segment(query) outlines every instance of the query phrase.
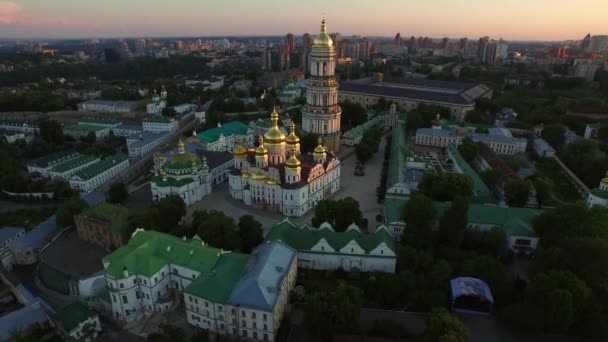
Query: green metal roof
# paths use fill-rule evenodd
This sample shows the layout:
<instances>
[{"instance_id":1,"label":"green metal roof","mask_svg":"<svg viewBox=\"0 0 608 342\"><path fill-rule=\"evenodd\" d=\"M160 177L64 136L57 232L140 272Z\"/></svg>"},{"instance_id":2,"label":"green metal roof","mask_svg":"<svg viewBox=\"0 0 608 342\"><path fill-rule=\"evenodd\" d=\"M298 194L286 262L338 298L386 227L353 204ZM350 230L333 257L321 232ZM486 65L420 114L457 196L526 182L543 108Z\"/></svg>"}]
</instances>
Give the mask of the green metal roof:
<instances>
[{"instance_id":1,"label":"green metal roof","mask_svg":"<svg viewBox=\"0 0 608 342\"><path fill-rule=\"evenodd\" d=\"M87 320L92 317L97 316L97 313L86 305L79 302L75 302L64 307L57 311L55 318L63 327L68 333L70 332L79 326L79 324Z\"/></svg>"},{"instance_id":2,"label":"green metal roof","mask_svg":"<svg viewBox=\"0 0 608 342\"><path fill-rule=\"evenodd\" d=\"M175 119L170 117L159 115L151 115L147 117L142 121L148 122L165 123L169 123L173 121L175 121Z\"/></svg>"},{"instance_id":3,"label":"green metal roof","mask_svg":"<svg viewBox=\"0 0 608 342\"><path fill-rule=\"evenodd\" d=\"M79 123L82 124L104 125L116 125L121 123L121 121L112 119L110 118L98 118L88 117L80 120Z\"/></svg>"},{"instance_id":4,"label":"green metal roof","mask_svg":"<svg viewBox=\"0 0 608 342\"><path fill-rule=\"evenodd\" d=\"M354 139L363 136L364 133L371 128L379 124L379 117L375 117L370 120L351 129L344 133L345 136Z\"/></svg>"},{"instance_id":5,"label":"green metal roof","mask_svg":"<svg viewBox=\"0 0 608 342\"><path fill-rule=\"evenodd\" d=\"M129 224L129 219L132 213L130 209L126 207L109 203L103 202L86 209L81 213L76 216L87 219L97 219L106 222L111 230L117 232L125 230Z\"/></svg>"},{"instance_id":6,"label":"green metal roof","mask_svg":"<svg viewBox=\"0 0 608 342\"><path fill-rule=\"evenodd\" d=\"M173 171L180 170L180 171L186 169L191 171L193 162L197 163L197 166L201 166L202 162L199 157L195 154L190 152L186 152L182 154L174 154L169 157L162 167L164 169L169 173L173 173Z\"/></svg>"},{"instance_id":7,"label":"green metal roof","mask_svg":"<svg viewBox=\"0 0 608 342\"><path fill-rule=\"evenodd\" d=\"M473 183L473 197L481 203L487 203L492 201L492 196L490 191L486 185L480 177L472 168L468 163L462 156L458 150L456 144L450 144L447 148L448 153L452 156L454 161L463 172L466 175L472 179Z\"/></svg>"},{"instance_id":8,"label":"green metal roof","mask_svg":"<svg viewBox=\"0 0 608 342\"><path fill-rule=\"evenodd\" d=\"M119 153L115 155L107 158L91 165L75 173L75 176L79 177L82 180L87 180L92 178L98 175L116 165L128 159L128 156L122 153Z\"/></svg>"},{"instance_id":9,"label":"green metal roof","mask_svg":"<svg viewBox=\"0 0 608 342\"><path fill-rule=\"evenodd\" d=\"M52 172L62 173L73 169L85 164L95 161L98 157L87 155L81 155L77 157L61 163L57 165L50 169L51 173Z\"/></svg>"},{"instance_id":10,"label":"green metal roof","mask_svg":"<svg viewBox=\"0 0 608 342\"><path fill-rule=\"evenodd\" d=\"M601 190L597 188L596 189L592 189L591 192L594 196L604 199L608 199L608 191L604 190Z\"/></svg>"},{"instance_id":11,"label":"green metal roof","mask_svg":"<svg viewBox=\"0 0 608 342\"><path fill-rule=\"evenodd\" d=\"M386 185L388 189L401 181L401 169L404 165L404 157L402 149L403 146L407 146L405 136L405 124L398 124L393 128L388 169L387 180Z\"/></svg>"},{"instance_id":12,"label":"green metal roof","mask_svg":"<svg viewBox=\"0 0 608 342\"><path fill-rule=\"evenodd\" d=\"M213 270L220 256L221 250L204 244L198 239L192 239L184 240L174 236L154 231L141 231L135 232L133 237L129 240L128 244L115 251L104 258L104 264L109 263L105 270L106 274L118 279L124 277L123 272L126 268L130 274L137 274L147 276L151 276L168 264L177 265L203 273L208 273Z\"/></svg>"},{"instance_id":13,"label":"green metal roof","mask_svg":"<svg viewBox=\"0 0 608 342\"><path fill-rule=\"evenodd\" d=\"M273 241L280 241L297 250L303 250L308 251L318 243L321 239L325 239L332 248L337 251L347 245L350 241L354 241L359 245L367 252L369 252L380 245L383 241L393 252L396 252L395 241L385 229L378 229L375 233L365 234L352 229L344 232L336 232L326 228L319 229L306 227L299 228L287 220L284 221L274 226L265 239Z\"/></svg>"},{"instance_id":14,"label":"green metal roof","mask_svg":"<svg viewBox=\"0 0 608 342\"><path fill-rule=\"evenodd\" d=\"M240 279L243 269L247 263L248 255L237 253L226 253L221 255L212 273L205 274L199 277L195 280L185 289L185 293L191 294L217 303L225 303L229 297L234 287Z\"/></svg>"},{"instance_id":15,"label":"green metal roof","mask_svg":"<svg viewBox=\"0 0 608 342\"><path fill-rule=\"evenodd\" d=\"M75 157L79 156L79 153L74 151L62 151L53 153L40 158L35 159L28 163L28 165L39 167L48 167L54 164L58 160L63 159L68 160Z\"/></svg>"},{"instance_id":16,"label":"green metal roof","mask_svg":"<svg viewBox=\"0 0 608 342\"><path fill-rule=\"evenodd\" d=\"M95 132L100 131L106 129L106 127L101 126L97 125L93 125L81 123L77 123L79 124L74 124L68 125L64 127L64 131L76 131L91 132Z\"/></svg>"},{"instance_id":17,"label":"green metal roof","mask_svg":"<svg viewBox=\"0 0 608 342\"><path fill-rule=\"evenodd\" d=\"M237 121L233 121L221 125L221 127L217 127L206 130L197 134L199 141L209 143L217 141L222 134L226 137L233 135L246 135L249 129L249 126L241 122Z\"/></svg>"},{"instance_id":18,"label":"green metal roof","mask_svg":"<svg viewBox=\"0 0 608 342\"><path fill-rule=\"evenodd\" d=\"M155 176L152 178L152 182L156 184L157 186L162 187L181 187L188 184L192 183L194 181L193 178L183 178L179 179L172 177L167 177L166 181L160 176Z\"/></svg>"}]
</instances>

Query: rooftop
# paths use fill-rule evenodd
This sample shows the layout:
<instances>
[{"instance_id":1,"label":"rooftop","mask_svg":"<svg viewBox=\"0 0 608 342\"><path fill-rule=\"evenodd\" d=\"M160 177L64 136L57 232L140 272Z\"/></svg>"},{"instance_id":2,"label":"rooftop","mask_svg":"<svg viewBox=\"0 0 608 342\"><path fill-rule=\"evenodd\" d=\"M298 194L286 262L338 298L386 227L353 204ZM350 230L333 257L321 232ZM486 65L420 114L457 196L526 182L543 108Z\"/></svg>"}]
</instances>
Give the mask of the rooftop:
<instances>
[{"instance_id":1,"label":"rooftop","mask_svg":"<svg viewBox=\"0 0 608 342\"><path fill-rule=\"evenodd\" d=\"M225 253L220 256L213 272L206 274L200 276L189 285L184 292L215 302L226 303L233 289L239 280L247 261L248 255L237 253Z\"/></svg>"},{"instance_id":2,"label":"rooftop","mask_svg":"<svg viewBox=\"0 0 608 342\"><path fill-rule=\"evenodd\" d=\"M179 265L203 273L210 273L217 263L220 256L221 250L204 244L200 239L196 238L186 240L169 235L154 231L136 230L127 245L123 246L103 259L107 265L105 272L115 278L124 278L123 272L126 268L131 274L138 274L149 276L154 274L167 264Z\"/></svg>"},{"instance_id":3,"label":"rooftop","mask_svg":"<svg viewBox=\"0 0 608 342\"><path fill-rule=\"evenodd\" d=\"M143 131L140 133L132 136L128 138L128 148L140 148L160 139L163 139L169 132L161 132L159 133L147 131Z\"/></svg>"},{"instance_id":4,"label":"rooftop","mask_svg":"<svg viewBox=\"0 0 608 342\"><path fill-rule=\"evenodd\" d=\"M75 151L59 151L61 152L56 152L36 159L29 162L28 165L36 167L46 168L55 165L60 160L67 160L79 156L79 153Z\"/></svg>"},{"instance_id":5,"label":"rooftop","mask_svg":"<svg viewBox=\"0 0 608 342\"><path fill-rule=\"evenodd\" d=\"M464 158L463 158L458 150L456 145L450 144L447 148L448 154L453 158L451 158L461 171L466 175L472 179L473 183L473 195L479 199L485 201L490 201L492 196L490 191L486 185L480 177L472 168Z\"/></svg>"},{"instance_id":6,"label":"rooftop","mask_svg":"<svg viewBox=\"0 0 608 342\"><path fill-rule=\"evenodd\" d=\"M97 117L86 117L79 120L79 124L83 124L102 125L116 125L121 124L121 121L112 119L111 118Z\"/></svg>"},{"instance_id":7,"label":"rooftop","mask_svg":"<svg viewBox=\"0 0 608 342\"><path fill-rule=\"evenodd\" d=\"M102 173L114 166L128 159L127 155L119 153L112 156L91 165L77 172L73 175L81 180L89 180Z\"/></svg>"},{"instance_id":8,"label":"rooftop","mask_svg":"<svg viewBox=\"0 0 608 342\"><path fill-rule=\"evenodd\" d=\"M80 166L91 162L99 158L88 155L79 155L77 157L61 163L51 168L50 171L53 172L62 173L71 170Z\"/></svg>"},{"instance_id":9,"label":"rooftop","mask_svg":"<svg viewBox=\"0 0 608 342\"><path fill-rule=\"evenodd\" d=\"M0 243L2 243L7 240L14 237L16 235L26 231L25 228L21 227L4 227L0 228Z\"/></svg>"},{"instance_id":10,"label":"rooftop","mask_svg":"<svg viewBox=\"0 0 608 342\"><path fill-rule=\"evenodd\" d=\"M150 115L143 119L144 122L164 123L168 123L173 122L176 120L173 118L161 115Z\"/></svg>"},{"instance_id":11,"label":"rooftop","mask_svg":"<svg viewBox=\"0 0 608 342\"><path fill-rule=\"evenodd\" d=\"M217 141L221 135L227 137L233 135L246 135L249 129L249 126L241 122L237 121L233 121L223 124L219 127L215 127L202 132L198 132L197 135L199 141L209 143Z\"/></svg>"},{"instance_id":12,"label":"rooftop","mask_svg":"<svg viewBox=\"0 0 608 342\"><path fill-rule=\"evenodd\" d=\"M88 208L78 215L76 216L86 219L98 220L108 224L110 229L114 231L123 231L128 227L130 215L132 214L130 209L124 206L104 202Z\"/></svg>"},{"instance_id":13,"label":"rooftop","mask_svg":"<svg viewBox=\"0 0 608 342\"><path fill-rule=\"evenodd\" d=\"M106 250L101 247L91 244L80 239L75 229L69 229L57 237L40 255L40 259L53 268L59 270L63 273L67 274L76 279L84 278L101 271L103 267L100 261L106 254Z\"/></svg>"},{"instance_id":14,"label":"rooftop","mask_svg":"<svg viewBox=\"0 0 608 342\"><path fill-rule=\"evenodd\" d=\"M119 107L128 108L132 108L136 106L137 105L137 101L123 101L103 100L89 100L81 103L81 104L96 105L106 105Z\"/></svg>"}]
</instances>

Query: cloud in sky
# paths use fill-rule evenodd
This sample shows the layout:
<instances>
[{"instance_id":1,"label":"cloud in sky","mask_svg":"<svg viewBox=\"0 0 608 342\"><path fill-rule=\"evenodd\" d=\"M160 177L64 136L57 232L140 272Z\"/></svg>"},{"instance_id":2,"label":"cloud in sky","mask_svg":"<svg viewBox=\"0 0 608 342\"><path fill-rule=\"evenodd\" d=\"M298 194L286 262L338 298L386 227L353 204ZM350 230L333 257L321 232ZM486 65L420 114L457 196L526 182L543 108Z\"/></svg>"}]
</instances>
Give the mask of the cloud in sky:
<instances>
[{"instance_id":1,"label":"cloud in sky","mask_svg":"<svg viewBox=\"0 0 608 342\"><path fill-rule=\"evenodd\" d=\"M0 24L12 24L16 23L19 16L23 10L23 5L10 1L0 1Z\"/></svg>"}]
</instances>

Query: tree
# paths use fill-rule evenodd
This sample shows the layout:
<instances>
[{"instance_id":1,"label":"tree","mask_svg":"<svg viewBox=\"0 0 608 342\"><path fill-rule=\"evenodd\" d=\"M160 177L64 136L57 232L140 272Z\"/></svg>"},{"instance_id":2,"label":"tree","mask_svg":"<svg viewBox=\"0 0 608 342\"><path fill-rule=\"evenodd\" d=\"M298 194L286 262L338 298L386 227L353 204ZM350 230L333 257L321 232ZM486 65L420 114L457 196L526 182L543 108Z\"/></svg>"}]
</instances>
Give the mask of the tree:
<instances>
[{"instance_id":1,"label":"tree","mask_svg":"<svg viewBox=\"0 0 608 342\"><path fill-rule=\"evenodd\" d=\"M307 133L309 134L302 135L301 138L301 151L303 154L306 153L312 153L317 145L318 145L318 141L319 135L315 133Z\"/></svg>"},{"instance_id":2,"label":"tree","mask_svg":"<svg viewBox=\"0 0 608 342\"><path fill-rule=\"evenodd\" d=\"M244 215L240 217L238 225L238 234L241 240L241 251L245 253L249 253L257 246L263 241L263 232L262 225L251 215Z\"/></svg>"},{"instance_id":3,"label":"tree","mask_svg":"<svg viewBox=\"0 0 608 342\"><path fill-rule=\"evenodd\" d=\"M356 145L355 148L355 154L357 158L357 160L363 163L367 162L373 155L374 153L371 146L362 140L361 142Z\"/></svg>"},{"instance_id":4,"label":"tree","mask_svg":"<svg viewBox=\"0 0 608 342\"><path fill-rule=\"evenodd\" d=\"M58 227L62 228L70 226L74 226L74 221L73 216L79 214L83 210L89 206L78 194L66 200L61 208L59 208L56 214Z\"/></svg>"},{"instance_id":5,"label":"tree","mask_svg":"<svg viewBox=\"0 0 608 342\"><path fill-rule=\"evenodd\" d=\"M58 146L63 145L64 139L63 129L60 123L55 120L51 119L47 119L39 122L39 134L47 143L52 144Z\"/></svg>"},{"instance_id":6,"label":"tree","mask_svg":"<svg viewBox=\"0 0 608 342\"><path fill-rule=\"evenodd\" d=\"M170 107L165 107L167 108L163 108L162 113L163 116L172 117L174 117L176 114L176 110Z\"/></svg>"},{"instance_id":7,"label":"tree","mask_svg":"<svg viewBox=\"0 0 608 342\"><path fill-rule=\"evenodd\" d=\"M435 209L431 199L424 195L416 194L407 202L404 211L404 219L406 223L406 227L403 234L403 241L417 248L427 248L431 246L432 240L432 224L435 217Z\"/></svg>"},{"instance_id":8,"label":"tree","mask_svg":"<svg viewBox=\"0 0 608 342\"><path fill-rule=\"evenodd\" d=\"M538 202L540 207L548 203L551 198L551 196L553 185L552 181L548 178L541 178L534 179L533 186L535 190L537 202Z\"/></svg>"},{"instance_id":9,"label":"tree","mask_svg":"<svg viewBox=\"0 0 608 342\"><path fill-rule=\"evenodd\" d=\"M201 220L197 220L198 226L198 234L202 239L204 241L212 246L229 250L238 250L241 246L241 240L237 230L236 224L232 218L219 211L212 210L202 215L203 219Z\"/></svg>"},{"instance_id":10,"label":"tree","mask_svg":"<svg viewBox=\"0 0 608 342\"><path fill-rule=\"evenodd\" d=\"M548 142L552 147L559 151L562 147L565 139L564 137L565 129L563 125L559 124L553 124L544 126L541 136L544 140Z\"/></svg>"},{"instance_id":11,"label":"tree","mask_svg":"<svg viewBox=\"0 0 608 342\"><path fill-rule=\"evenodd\" d=\"M479 148L477 144L472 140L467 137L462 140L462 143L458 147L458 151L467 162L471 162L475 159L479 152Z\"/></svg>"},{"instance_id":12,"label":"tree","mask_svg":"<svg viewBox=\"0 0 608 342\"><path fill-rule=\"evenodd\" d=\"M358 202L353 197L349 197L335 201L330 199L321 200L315 207L315 215L312 219L313 226L318 227L325 222L331 223L335 231L345 231L350 225L354 223L363 229L367 228L367 223L363 216Z\"/></svg>"},{"instance_id":13,"label":"tree","mask_svg":"<svg viewBox=\"0 0 608 342\"><path fill-rule=\"evenodd\" d=\"M424 127L424 122L422 117L420 113L416 112L408 112L406 118L406 128L408 132L414 132L418 129Z\"/></svg>"},{"instance_id":14,"label":"tree","mask_svg":"<svg viewBox=\"0 0 608 342\"><path fill-rule=\"evenodd\" d=\"M528 201L530 192L532 188L530 182L524 179L514 179L506 183L504 188L505 192L505 200L508 205L516 207L521 207L525 206Z\"/></svg>"},{"instance_id":15,"label":"tree","mask_svg":"<svg viewBox=\"0 0 608 342\"><path fill-rule=\"evenodd\" d=\"M321 291L316 291L306 294L305 299L306 304L305 309L306 317L310 327L308 331L312 334L319 334L320 340L328 340L332 338L335 332L349 332L358 326L359 314L360 309L363 302L363 297L360 289L344 282L340 281L336 287L332 289L325 289Z\"/></svg>"},{"instance_id":16,"label":"tree","mask_svg":"<svg viewBox=\"0 0 608 342\"><path fill-rule=\"evenodd\" d=\"M88 132L88 134L84 137L81 138L81 141L86 144L95 144L97 140L97 138L94 132Z\"/></svg>"},{"instance_id":17,"label":"tree","mask_svg":"<svg viewBox=\"0 0 608 342\"><path fill-rule=\"evenodd\" d=\"M119 204L123 204L129 195L126 185L123 182L117 181L111 184L108 192L109 198L109 202Z\"/></svg>"},{"instance_id":18,"label":"tree","mask_svg":"<svg viewBox=\"0 0 608 342\"><path fill-rule=\"evenodd\" d=\"M423 337L423 341L434 342L466 342L470 334L466 328L458 318L452 315L444 308L435 308L427 317L425 331Z\"/></svg>"},{"instance_id":19,"label":"tree","mask_svg":"<svg viewBox=\"0 0 608 342\"><path fill-rule=\"evenodd\" d=\"M503 266L498 259L490 256L474 256L474 257L466 259L463 263L461 272L459 272L460 276L464 276L478 278L486 282L494 292L500 292L505 283Z\"/></svg>"},{"instance_id":20,"label":"tree","mask_svg":"<svg viewBox=\"0 0 608 342\"><path fill-rule=\"evenodd\" d=\"M434 200L439 201L452 201L457 197L470 197L473 190L473 181L469 176L452 172L434 173L427 172L429 173L425 173L419 184L418 189L420 191Z\"/></svg>"},{"instance_id":21,"label":"tree","mask_svg":"<svg viewBox=\"0 0 608 342\"><path fill-rule=\"evenodd\" d=\"M498 170L494 169L489 169L480 173L480 177L489 188L493 188L492 187L501 185L502 183L503 176L502 175Z\"/></svg>"},{"instance_id":22,"label":"tree","mask_svg":"<svg viewBox=\"0 0 608 342\"><path fill-rule=\"evenodd\" d=\"M439 226L440 239L452 247L459 248L464 238L464 234L467 228L468 218L467 214L468 210L468 200L462 197L458 197L453 201L448 209L441 218Z\"/></svg>"},{"instance_id":23,"label":"tree","mask_svg":"<svg viewBox=\"0 0 608 342\"><path fill-rule=\"evenodd\" d=\"M151 227L162 232L174 234L181 233L179 223L186 212L186 207L184 201L179 195L172 194L163 198L155 205L147 209L145 213L142 216L140 224L145 227Z\"/></svg>"},{"instance_id":24,"label":"tree","mask_svg":"<svg viewBox=\"0 0 608 342\"><path fill-rule=\"evenodd\" d=\"M354 103L347 100L340 103L342 111L341 122L341 130L346 131L363 123L367 121L367 113L365 109L358 103Z\"/></svg>"},{"instance_id":25,"label":"tree","mask_svg":"<svg viewBox=\"0 0 608 342\"><path fill-rule=\"evenodd\" d=\"M596 187L599 182L603 177L606 170L608 170L608 158L605 153L601 151L598 144L594 141L581 139L568 144L561 154L562 161L589 187Z\"/></svg>"},{"instance_id":26,"label":"tree","mask_svg":"<svg viewBox=\"0 0 608 342\"><path fill-rule=\"evenodd\" d=\"M594 207L589 209L584 203L566 203L545 211L533 221L533 225L536 232L540 237L543 246L548 247L557 245L563 240L569 238L582 238L586 237L608 239L608 212L606 209Z\"/></svg>"}]
</instances>

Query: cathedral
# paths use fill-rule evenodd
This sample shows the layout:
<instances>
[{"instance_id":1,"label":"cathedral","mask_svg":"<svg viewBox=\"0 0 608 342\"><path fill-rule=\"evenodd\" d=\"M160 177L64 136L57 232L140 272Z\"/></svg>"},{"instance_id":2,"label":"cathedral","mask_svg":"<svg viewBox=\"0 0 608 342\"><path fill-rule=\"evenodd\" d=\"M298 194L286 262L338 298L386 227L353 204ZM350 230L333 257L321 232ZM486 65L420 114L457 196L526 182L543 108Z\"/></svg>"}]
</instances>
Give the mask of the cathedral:
<instances>
[{"instance_id":1,"label":"cathedral","mask_svg":"<svg viewBox=\"0 0 608 342\"><path fill-rule=\"evenodd\" d=\"M303 154L300 150L300 140L295 131L295 123L290 124L290 133L286 136L278 127L279 115L274 109L271 115L271 126L267 132L258 139L259 144L257 148L245 148L240 136L233 150L234 167L229 176L229 185L231 196L249 205L262 209L279 212L286 216L300 216L313 209L318 202L334 194L340 187L340 171L341 165L336 155L339 146L341 109L337 103L337 83L334 77L335 65L335 54L332 40L327 33L325 19L321 25L321 32L315 39L312 47L310 72L312 78L307 91L307 102L302 111L302 128L304 132L319 134L318 144L313 153Z\"/></svg>"}]
</instances>

